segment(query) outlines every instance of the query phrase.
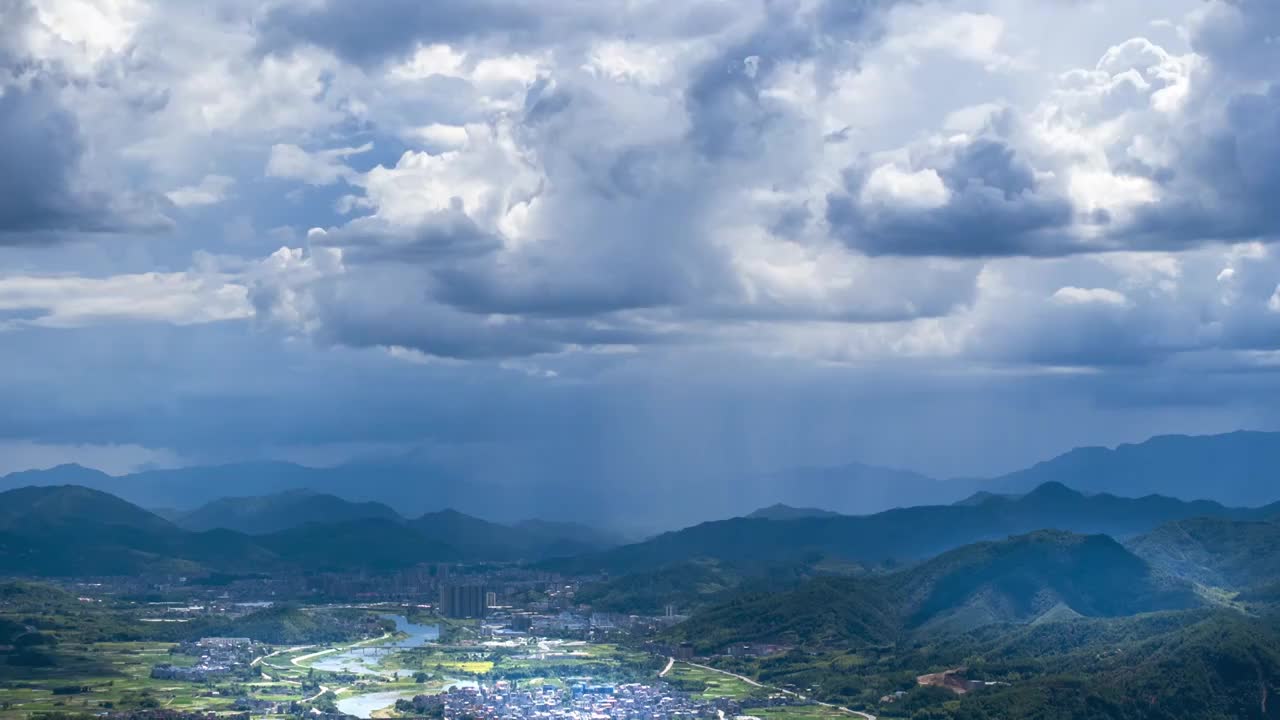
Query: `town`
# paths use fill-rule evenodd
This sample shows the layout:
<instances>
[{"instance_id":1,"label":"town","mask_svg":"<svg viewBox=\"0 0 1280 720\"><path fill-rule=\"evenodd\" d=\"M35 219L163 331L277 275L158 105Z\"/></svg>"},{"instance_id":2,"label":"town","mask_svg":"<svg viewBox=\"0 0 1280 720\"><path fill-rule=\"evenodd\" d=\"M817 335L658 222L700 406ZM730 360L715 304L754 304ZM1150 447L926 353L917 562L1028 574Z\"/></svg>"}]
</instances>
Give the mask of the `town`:
<instances>
[{"instance_id":1,"label":"town","mask_svg":"<svg viewBox=\"0 0 1280 720\"><path fill-rule=\"evenodd\" d=\"M116 644L117 662L130 666L147 657L151 663L131 671L130 689L88 684L0 709L0 717L25 717L36 711L88 711L104 717L131 717L134 712L171 712L170 717L196 717L205 712L244 713L251 717L327 717L568 718L722 718L793 707L819 708L793 692L767 688L690 664L695 652L690 644L663 642L662 633L686 618L670 604L656 614L607 612L582 601L583 590L603 577L569 576L512 565L436 565L379 577L361 573L232 577L212 583L179 577L81 578L60 584L77 609L136 623L156 636L192 637L175 641ZM722 649L727 658L785 652L783 645L740 644Z\"/></svg>"}]
</instances>

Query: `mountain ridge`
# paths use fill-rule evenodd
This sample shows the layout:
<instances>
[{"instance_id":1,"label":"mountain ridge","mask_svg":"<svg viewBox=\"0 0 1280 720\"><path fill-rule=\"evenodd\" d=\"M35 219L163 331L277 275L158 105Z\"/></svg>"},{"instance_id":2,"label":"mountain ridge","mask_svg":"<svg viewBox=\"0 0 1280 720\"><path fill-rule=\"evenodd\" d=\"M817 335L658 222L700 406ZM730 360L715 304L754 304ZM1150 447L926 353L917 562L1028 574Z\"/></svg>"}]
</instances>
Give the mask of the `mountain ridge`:
<instances>
[{"instance_id":1,"label":"mountain ridge","mask_svg":"<svg viewBox=\"0 0 1280 720\"><path fill-rule=\"evenodd\" d=\"M1119 496L1138 497L1155 493L1184 500L1207 499L1234 506L1256 506L1280 500L1271 468L1280 467L1280 433L1243 430L1215 435L1159 435L1138 443L1078 447L1015 471L988 477L933 478L913 471L853 462L826 467L809 467L740 476L689 486L704 518L741 516L776 504L851 514L868 514L897 508L967 502L975 493L1020 495L1047 482L1062 482L1085 493L1109 492ZM582 487L571 483L537 487L492 484L449 468L426 464L416 456L374 461L355 461L332 467L311 467L281 461L249 462L144 471L115 476L72 464L41 470L24 470L0 477L0 490L30 485L77 484L108 492L145 507L170 508L185 512L223 497L263 495L301 487L355 501L382 502L409 516L454 507L471 514L493 516L511 524L531 514L564 522L588 515L647 526L634 512L641 496L622 487ZM681 523L698 520L684 514Z\"/></svg>"},{"instance_id":2,"label":"mountain ridge","mask_svg":"<svg viewBox=\"0 0 1280 720\"><path fill-rule=\"evenodd\" d=\"M1016 498L996 497L975 505L941 505L896 509L865 516L810 517L787 520L739 518L706 522L642 542L552 565L557 568L581 571L607 570L631 572L656 569L674 562L705 557L728 562L786 560L816 554L860 563L911 562L964 545L1045 529L1107 534L1122 538L1146 532L1166 522L1208 514L1235 519L1255 519L1271 509L1229 508L1210 501L1185 501L1159 496L1123 498L1108 494L1086 495L1058 483L1048 483Z\"/></svg>"},{"instance_id":3,"label":"mountain ridge","mask_svg":"<svg viewBox=\"0 0 1280 720\"><path fill-rule=\"evenodd\" d=\"M156 574L195 575L216 571L395 569L431 562L535 560L569 550L596 549L577 539L566 539L545 531L512 528L454 512L424 516L416 521L370 517L303 523L283 530L254 535L223 528L188 530L109 493L78 486L33 486L0 492L0 574L55 576ZM462 530L465 526L484 538L482 543ZM451 520L446 526L436 522L441 516Z\"/></svg>"},{"instance_id":4,"label":"mountain ridge","mask_svg":"<svg viewBox=\"0 0 1280 720\"><path fill-rule=\"evenodd\" d=\"M283 531L312 522L341 522L369 518L374 518L397 522L403 522L402 516L390 507L378 502L352 502L334 495L299 488L266 495L222 498L205 504L189 512L179 513L173 522L186 530L199 531L221 528L256 535Z\"/></svg>"}]
</instances>

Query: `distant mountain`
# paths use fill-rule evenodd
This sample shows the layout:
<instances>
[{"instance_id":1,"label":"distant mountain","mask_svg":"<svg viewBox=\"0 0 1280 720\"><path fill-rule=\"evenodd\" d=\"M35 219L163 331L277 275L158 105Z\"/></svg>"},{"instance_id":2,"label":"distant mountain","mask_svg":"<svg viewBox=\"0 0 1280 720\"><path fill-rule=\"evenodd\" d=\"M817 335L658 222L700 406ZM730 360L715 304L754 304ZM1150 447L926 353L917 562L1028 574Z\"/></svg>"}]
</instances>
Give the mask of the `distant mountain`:
<instances>
[{"instance_id":1,"label":"distant mountain","mask_svg":"<svg viewBox=\"0 0 1280 720\"><path fill-rule=\"evenodd\" d=\"M1016 499L1019 496L1015 494L1001 494L984 491L980 491L953 504L963 506L979 506L990 502L1004 500Z\"/></svg>"},{"instance_id":2,"label":"distant mountain","mask_svg":"<svg viewBox=\"0 0 1280 720\"><path fill-rule=\"evenodd\" d=\"M1280 433L1238 432L1213 436L1160 436L1136 445L1080 448L1025 469L993 478L936 479L915 472L856 463L827 467L808 467L689 482L688 502L674 508L657 508L646 502L642 488L581 483L569 476L560 482L494 484L458 468L434 465L416 455L377 461L356 461L335 467L315 468L284 462L258 462L144 471L115 477L73 464L0 476L0 491L24 486L74 484L111 493L140 506L187 512L221 498L272 495L300 487L357 502L379 502L408 517L449 508L509 523L531 516L567 522L583 517L600 518L600 524L666 528L711 517L742 516L774 504L848 514L868 514L897 508L981 502L993 495L1020 495L1051 481L1086 492L1133 497L1156 494L1187 500L1205 498L1231 506L1256 506L1280 501L1274 469L1280 467Z\"/></svg>"},{"instance_id":3,"label":"distant mountain","mask_svg":"<svg viewBox=\"0 0 1280 720\"><path fill-rule=\"evenodd\" d=\"M1004 623L1026 624L1048 617L1119 617L1160 610L1191 608L1202 603L1188 584L1162 577L1146 563L1109 537L1046 531L958 548L917 566L887 576L855 578L817 578L787 592L748 594L697 615L671 630L671 639L692 641L701 651L714 651L734 642L779 642L811 648L887 644L897 642L905 633L963 632L988 625Z\"/></svg>"},{"instance_id":4,"label":"distant mountain","mask_svg":"<svg viewBox=\"0 0 1280 720\"><path fill-rule=\"evenodd\" d=\"M375 502L387 505L406 517L452 508L506 522L517 522L531 516L570 522L582 517L595 517L601 507L627 503L617 489L586 487L567 479L562 486L536 485L498 486L445 469L410 459L354 462L334 467L315 468L284 462L261 462L155 470L115 476L73 465L11 474L0 478L0 491L34 485L76 484L109 493L143 507L170 508L183 513L226 497L261 497L303 488L319 494L328 494L354 502Z\"/></svg>"},{"instance_id":5,"label":"distant mountain","mask_svg":"<svg viewBox=\"0 0 1280 720\"><path fill-rule=\"evenodd\" d=\"M111 482L114 477L101 471L76 464L64 464L46 469L36 469L13 472L0 478L0 490L13 489L28 486L74 485L98 489L101 484Z\"/></svg>"},{"instance_id":6,"label":"distant mountain","mask_svg":"<svg viewBox=\"0 0 1280 720\"><path fill-rule=\"evenodd\" d=\"M814 508L798 508L779 503L771 506L759 509L745 516L747 519L791 520L807 518L830 517L838 516L840 513Z\"/></svg>"},{"instance_id":7,"label":"distant mountain","mask_svg":"<svg viewBox=\"0 0 1280 720\"><path fill-rule=\"evenodd\" d=\"M1232 509L1209 501L1188 502L1157 496L1132 499L1106 495L1086 495L1052 482L1019 497L991 496L978 503L898 509L867 516L844 516L773 520L742 518L705 523L602 553L552 565L561 569L638 572L701 557L736 563L747 562L766 563L817 555L871 564L917 560L970 543L1047 529L1106 534L1122 538L1146 532L1166 522L1200 516L1252 519L1270 510Z\"/></svg>"},{"instance_id":8,"label":"distant mountain","mask_svg":"<svg viewBox=\"0 0 1280 720\"><path fill-rule=\"evenodd\" d=\"M1267 521L1235 521L1223 518L1193 518L1163 525L1129 542L1130 549L1153 565L1169 573L1207 586L1238 590L1280 580L1280 523Z\"/></svg>"},{"instance_id":9,"label":"distant mountain","mask_svg":"<svg viewBox=\"0 0 1280 720\"><path fill-rule=\"evenodd\" d=\"M481 557L494 560L536 560L551 557L565 557L596 551L613 546L611 542L600 543L601 535L579 525L530 521L513 526L502 525L477 518L452 510L446 510L427 514L409 521L408 525L424 537L439 543L447 543L468 557Z\"/></svg>"},{"instance_id":10,"label":"distant mountain","mask_svg":"<svg viewBox=\"0 0 1280 720\"><path fill-rule=\"evenodd\" d=\"M313 468L286 462L258 462L144 471L116 477L74 465L65 465L47 470L25 471L0 478L0 490L32 485L76 484L107 492L139 505L190 510L225 497L256 497L305 488L317 493L334 495L354 501L375 501L398 508L409 515L444 507L485 507L485 501L505 497L479 482L460 483L433 473L430 468L407 463L359 463L327 468Z\"/></svg>"},{"instance_id":11,"label":"distant mountain","mask_svg":"<svg viewBox=\"0 0 1280 720\"><path fill-rule=\"evenodd\" d=\"M741 514L760 508L777 504L798 508L817 508L845 514L864 514L902 507L953 502L975 491L982 481L960 480L939 480L914 472L858 463L849 463L837 466L799 468L737 479L726 499L734 502L733 512Z\"/></svg>"},{"instance_id":12,"label":"distant mountain","mask_svg":"<svg viewBox=\"0 0 1280 720\"><path fill-rule=\"evenodd\" d=\"M527 519L514 524L515 528L543 538L555 538L560 541L569 542L598 549L614 547L628 543L628 538L624 535L607 530L575 522L560 522L537 519Z\"/></svg>"},{"instance_id":13,"label":"distant mountain","mask_svg":"<svg viewBox=\"0 0 1280 720\"><path fill-rule=\"evenodd\" d=\"M536 560L559 555L600 550L604 546L585 541L582 527L535 523L523 528L500 525L452 511L431 514L406 522L386 509L375 509L376 516L329 522L312 522L257 536L221 528L203 531L187 530L110 494L78 486L24 487L0 493L0 575L68 576L161 574L200 575L213 571L244 572L334 570L389 570L442 561L471 561ZM233 501L233 508L254 510L233 516L259 529L271 523L271 517L260 517L260 511L297 501L307 503L310 496L281 500L279 496L250 502ZM366 506L321 500L321 507L346 513Z\"/></svg>"},{"instance_id":14,"label":"distant mountain","mask_svg":"<svg viewBox=\"0 0 1280 720\"><path fill-rule=\"evenodd\" d=\"M1098 447L1079 448L1026 469L991 479L983 488L995 492L1024 492L1047 482L1058 482L1085 492L1104 492L1135 497L1150 494L1158 494L1185 499L1206 498L1230 505L1259 506L1280 501L1280 433L1240 431L1222 435L1202 436L1173 435L1154 437L1142 443L1121 445L1113 449Z\"/></svg>"},{"instance_id":15,"label":"distant mountain","mask_svg":"<svg viewBox=\"0 0 1280 720\"><path fill-rule=\"evenodd\" d=\"M310 523L339 523L367 519L376 519L398 523L404 519L388 506L373 502L354 503L332 495L298 489L266 496L221 498L190 512L178 514L174 519L175 524L188 530L199 531L221 528L255 535L282 531Z\"/></svg>"}]
</instances>

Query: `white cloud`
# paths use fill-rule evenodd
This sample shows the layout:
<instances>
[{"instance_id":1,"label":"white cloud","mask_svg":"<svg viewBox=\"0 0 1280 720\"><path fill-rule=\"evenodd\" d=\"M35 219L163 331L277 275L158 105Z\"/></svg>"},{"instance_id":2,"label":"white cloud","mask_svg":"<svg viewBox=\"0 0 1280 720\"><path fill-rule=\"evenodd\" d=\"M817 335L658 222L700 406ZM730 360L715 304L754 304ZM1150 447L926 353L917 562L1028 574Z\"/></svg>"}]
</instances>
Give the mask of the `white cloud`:
<instances>
[{"instance_id":1,"label":"white cloud","mask_svg":"<svg viewBox=\"0 0 1280 720\"><path fill-rule=\"evenodd\" d=\"M165 193L167 198L179 207L203 206L212 205L222 202L235 183L235 178L223 175L206 175L199 184L182 187Z\"/></svg>"},{"instance_id":2,"label":"white cloud","mask_svg":"<svg viewBox=\"0 0 1280 720\"><path fill-rule=\"evenodd\" d=\"M252 315L245 287L226 275L203 275L191 272L163 273L153 272L100 278L70 276L0 276L0 312L6 311L22 319L9 322L10 329L27 325L44 327L71 328L107 322L141 321L188 325L248 318Z\"/></svg>"},{"instance_id":3,"label":"white cloud","mask_svg":"<svg viewBox=\"0 0 1280 720\"><path fill-rule=\"evenodd\" d=\"M468 133L466 127L437 123L427 125L412 129L409 134L430 148L438 152L446 150L459 150L466 146L468 139Z\"/></svg>"},{"instance_id":4,"label":"white cloud","mask_svg":"<svg viewBox=\"0 0 1280 720\"><path fill-rule=\"evenodd\" d=\"M1128 305L1129 301L1122 293L1107 288L1093 288L1063 287L1054 292L1053 299L1058 302L1069 305L1098 304L1120 307Z\"/></svg>"},{"instance_id":5,"label":"white cloud","mask_svg":"<svg viewBox=\"0 0 1280 720\"><path fill-rule=\"evenodd\" d=\"M893 30L884 47L889 52L916 62L916 54L923 52L940 52L956 58L977 63L993 71L1012 64L1016 61L1001 50L1001 46L1005 31L1005 22L998 16L970 12L940 13L932 6L915 7L907 5L894 13L891 23Z\"/></svg>"},{"instance_id":6,"label":"white cloud","mask_svg":"<svg viewBox=\"0 0 1280 720\"><path fill-rule=\"evenodd\" d=\"M861 201L870 204L881 203L898 206L926 209L940 207L946 205L950 198L950 192L935 169L928 168L912 172L903 170L893 165L882 165L873 170L862 189Z\"/></svg>"},{"instance_id":7,"label":"white cloud","mask_svg":"<svg viewBox=\"0 0 1280 720\"><path fill-rule=\"evenodd\" d=\"M364 189L368 206L376 209L376 217L394 225L412 227L443 211L458 209L485 229L494 230L505 227L517 235L517 230L508 223L510 213L536 191L537 178L511 134L510 126L499 125L490 127L476 126L465 129L466 138L465 147L433 155L426 152L405 152L393 167L379 166L350 180ZM457 137L456 133L446 131L437 135Z\"/></svg>"},{"instance_id":8,"label":"white cloud","mask_svg":"<svg viewBox=\"0 0 1280 720\"><path fill-rule=\"evenodd\" d=\"M418 48L413 55L402 63L391 68L390 73L392 77L402 80L422 80L436 75L462 78L466 54L457 52L447 44L430 44Z\"/></svg>"},{"instance_id":9,"label":"white cloud","mask_svg":"<svg viewBox=\"0 0 1280 720\"><path fill-rule=\"evenodd\" d=\"M328 185L353 177L355 173L343 162L346 158L373 150L371 142L357 147L338 148L313 152L309 152L295 145L289 144L275 144L271 148L265 171L268 177L297 180L313 185Z\"/></svg>"}]
</instances>

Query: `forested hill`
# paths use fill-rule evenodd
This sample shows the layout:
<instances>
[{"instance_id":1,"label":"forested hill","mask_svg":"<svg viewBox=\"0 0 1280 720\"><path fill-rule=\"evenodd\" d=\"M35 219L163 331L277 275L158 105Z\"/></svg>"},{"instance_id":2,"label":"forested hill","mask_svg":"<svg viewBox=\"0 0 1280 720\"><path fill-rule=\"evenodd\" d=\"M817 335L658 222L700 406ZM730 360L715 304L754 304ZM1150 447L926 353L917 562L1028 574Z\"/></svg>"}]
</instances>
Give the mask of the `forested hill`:
<instances>
[{"instance_id":1,"label":"forested hill","mask_svg":"<svg viewBox=\"0 0 1280 720\"><path fill-rule=\"evenodd\" d=\"M1107 536L1080 535L1056 531L1042 531L995 542L978 543L951 551L917 566L884 576L816 578L786 592L748 593L699 614L672 630L672 639L691 642L702 652L713 652L733 643L756 642L784 643L808 648L893 644L914 633L963 632L991 624L1024 623L1074 617L1117 617L1162 610L1185 609L1203 604L1187 582L1157 574L1150 565Z\"/></svg>"},{"instance_id":2,"label":"forested hill","mask_svg":"<svg viewBox=\"0 0 1280 720\"><path fill-rule=\"evenodd\" d=\"M1131 549L1152 564L1168 573L1186 578L1203 585L1231 590L1251 590L1280 579L1280 518L1269 521L1244 521L1221 518L1202 517L1171 522L1128 542Z\"/></svg>"}]
</instances>

